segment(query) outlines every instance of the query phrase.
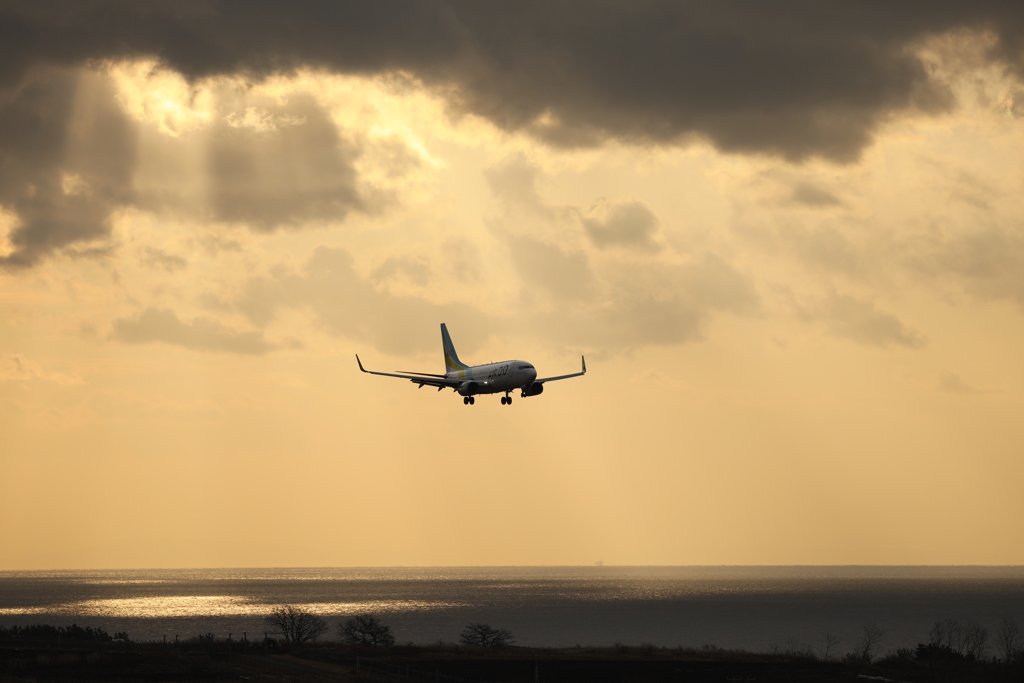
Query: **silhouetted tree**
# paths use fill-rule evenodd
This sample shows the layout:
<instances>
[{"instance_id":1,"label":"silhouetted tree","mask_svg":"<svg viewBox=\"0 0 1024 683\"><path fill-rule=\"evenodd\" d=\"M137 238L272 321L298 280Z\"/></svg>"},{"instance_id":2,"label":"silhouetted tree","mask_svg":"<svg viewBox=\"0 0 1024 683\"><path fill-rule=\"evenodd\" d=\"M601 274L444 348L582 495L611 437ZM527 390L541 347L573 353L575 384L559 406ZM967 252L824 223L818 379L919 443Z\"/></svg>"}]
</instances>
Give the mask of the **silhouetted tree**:
<instances>
[{"instance_id":1,"label":"silhouetted tree","mask_svg":"<svg viewBox=\"0 0 1024 683\"><path fill-rule=\"evenodd\" d=\"M396 638L391 634L390 627L385 625L375 616L370 614L356 615L344 622L339 623L339 635L348 644L374 647L379 646L388 647L394 644Z\"/></svg>"},{"instance_id":2,"label":"silhouetted tree","mask_svg":"<svg viewBox=\"0 0 1024 683\"><path fill-rule=\"evenodd\" d=\"M460 635L460 642L464 645L470 646L493 647L502 647L514 644L514 638L511 632L507 630L493 628L487 624L481 623L472 623L467 625Z\"/></svg>"},{"instance_id":3,"label":"silhouetted tree","mask_svg":"<svg viewBox=\"0 0 1024 683\"><path fill-rule=\"evenodd\" d=\"M1011 663L1021 656L1022 648L1024 645L1024 634L1014 619L1005 616L1001 621L995 637L996 646L1002 656L1003 661L1007 663Z\"/></svg>"},{"instance_id":4,"label":"silhouetted tree","mask_svg":"<svg viewBox=\"0 0 1024 683\"><path fill-rule=\"evenodd\" d=\"M861 637L857 640L854 651L846 655L845 659L849 661L870 662L874 655L876 648L884 637L885 633L875 622L870 622L863 625Z\"/></svg>"},{"instance_id":5,"label":"silhouetted tree","mask_svg":"<svg viewBox=\"0 0 1024 683\"><path fill-rule=\"evenodd\" d=\"M814 648L807 644L800 642L800 639L795 636L789 636L782 645L782 653L794 657L803 657L814 658Z\"/></svg>"},{"instance_id":6,"label":"silhouetted tree","mask_svg":"<svg viewBox=\"0 0 1024 683\"><path fill-rule=\"evenodd\" d=\"M977 660L983 656L989 634L987 628L983 627L973 620L946 619L935 623L929 635L930 644L944 646L957 655L965 658Z\"/></svg>"},{"instance_id":7,"label":"silhouetted tree","mask_svg":"<svg viewBox=\"0 0 1024 683\"><path fill-rule=\"evenodd\" d=\"M282 633L287 641L298 644L314 640L328 631L328 625L326 621L312 613L295 607L291 605L283 605L272 610L270 614L265 617L265 621Z\"/></svg>"},{"instance_id":8,"label":"silhouetted tree","mask_svg":"<svg viewBox=\"0 0 1024 683\"><path fill-rule=\"evenodd\" d=\"M831 631L825 630L824 637L823 660L828 661L831 650L837 646L841 642L839 637Z\"/></svg>"}]
</instances>

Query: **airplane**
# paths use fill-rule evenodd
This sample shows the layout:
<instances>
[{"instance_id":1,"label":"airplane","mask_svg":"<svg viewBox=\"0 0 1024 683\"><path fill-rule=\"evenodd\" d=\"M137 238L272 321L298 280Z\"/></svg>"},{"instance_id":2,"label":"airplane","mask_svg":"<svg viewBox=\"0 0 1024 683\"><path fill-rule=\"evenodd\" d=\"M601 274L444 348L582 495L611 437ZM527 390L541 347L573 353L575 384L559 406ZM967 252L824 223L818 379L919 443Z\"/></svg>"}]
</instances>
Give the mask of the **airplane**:
<instances>
[{"instance_id":1,"label":"airplane","mask_svg":"<svg viewBox=\"0 0 1024 683\"><path fill-rule=\"evenodd\" d=\"M370 374L408 379L419 387L428 386L437 387L438 391L449 387L462 396L465 405L475 405L475 395L505 393L501 398L502 405L512 405L512 392L517 389L521 390L521 397L537 396L543 392L545 383L584 375L586 371L585 357L581 356L582 372L537 379L537 371L533 365L525 361L513 360L474 366L467 365L459 360L446 326L442 322L441 331L446 370L445 374L436 374L401 371L387 373L365 370L357 353L357 362L361 371Z\"/></svg>"}]
</instances>

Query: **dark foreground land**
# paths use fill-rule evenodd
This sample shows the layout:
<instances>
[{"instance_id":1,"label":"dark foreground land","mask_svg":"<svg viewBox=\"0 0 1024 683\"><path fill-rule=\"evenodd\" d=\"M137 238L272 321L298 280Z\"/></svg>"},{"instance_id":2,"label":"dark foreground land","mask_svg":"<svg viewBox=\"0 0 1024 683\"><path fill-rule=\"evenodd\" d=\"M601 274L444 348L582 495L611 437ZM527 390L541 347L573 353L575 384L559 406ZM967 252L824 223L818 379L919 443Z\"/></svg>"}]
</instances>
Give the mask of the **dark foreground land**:
<instances>
[{"instance_id":1,"label":"dark foreground land","mask_svg":"<svg viewBox=\"0 0 1024 683\"><path fill-rule=\"evenodd\" d=\"M875 663L823 662L812 658L715 650L666 649L647 647L544 649L513 647L486 649L446 645L359 649L328 642L297 648L243 642L167 643L37 643L0 641L0 683L42 683L72 681L112 681L128 683L157 683L241 681L290 682L333 680L441 683L501 682L582 683L637 683L669 681L744 683L779 681L865 682L875 680L918 682L1024 681L1024 669L993 662L922 662L889 657Z\"/></svg>"}]
</instances>

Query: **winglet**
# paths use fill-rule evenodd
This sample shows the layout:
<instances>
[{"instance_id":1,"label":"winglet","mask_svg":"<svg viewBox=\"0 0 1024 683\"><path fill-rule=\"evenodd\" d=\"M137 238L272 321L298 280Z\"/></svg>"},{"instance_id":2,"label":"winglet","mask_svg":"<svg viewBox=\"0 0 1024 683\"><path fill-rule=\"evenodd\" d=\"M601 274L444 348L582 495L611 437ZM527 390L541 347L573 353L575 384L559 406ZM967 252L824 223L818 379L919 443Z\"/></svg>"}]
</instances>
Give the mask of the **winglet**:
<instances>
[{"instance_id":1,"label":"winglet","mask_svg":"<svg viewBox=\"0 0 1024 683\"><path fill-rule=\"evenodd\" d=\"M585 357L581 355L582 365L582 371L585 375L586 371Z\"/></svg>"},{"instance_id":2,"label":"winglet","mask_svg":"<svg viewBox=\"0 0 1024 683\"><path fill-rule=\"evenodd\" d=\"M358 354L355 354L357 359L357 362L359 366L359 369L363 372L369 372L364 369L358 356Z\"/></svg>"}]
</instances>

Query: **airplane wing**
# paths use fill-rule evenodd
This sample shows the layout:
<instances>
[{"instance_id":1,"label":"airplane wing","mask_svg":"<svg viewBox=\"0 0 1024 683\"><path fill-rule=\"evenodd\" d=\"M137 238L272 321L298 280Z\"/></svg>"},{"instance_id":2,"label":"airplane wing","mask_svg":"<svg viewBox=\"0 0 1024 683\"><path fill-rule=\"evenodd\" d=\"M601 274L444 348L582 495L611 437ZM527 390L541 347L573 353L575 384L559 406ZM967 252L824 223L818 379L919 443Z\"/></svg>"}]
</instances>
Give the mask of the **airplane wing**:
<instances>
[{"instance_id":1,"label":"airplane wing","mask_svg":"<svg viewBox=\"0 0 1024 683\"><path fill-rule=\"evenodd\" d=\"M414 373L404 374L386 373L366 370L362 365L357 353L356 355L357 362L361 371L365 373L383 376L394 377L406 379L416 384L420 387L427 386L437 387L439 390L445 388L456 388L461 384L461 380L447 378L442 375L432 375L425 373Z\"/></svg>"},{"instance_id":2,"label":"airplane wing","mask_svg":"<svg viewBox=\"0 0 1024 683\"><path fill-rule=\"evenodd\" d=\"M585 357L581 356L582 366L582 371L579 373L575 373L559 376L535 379L533 383L535 384L564 379L585 375L586 373Z\"/></svg>"}]
</instances>

